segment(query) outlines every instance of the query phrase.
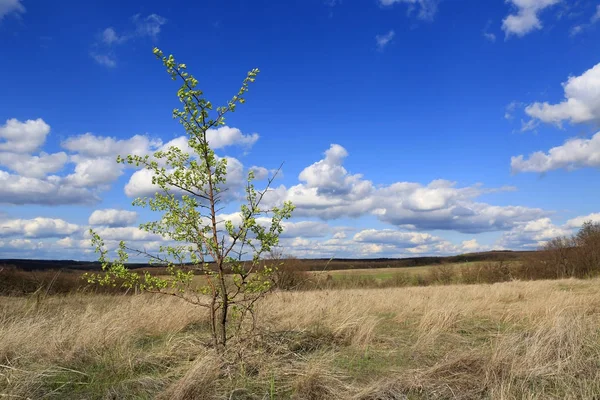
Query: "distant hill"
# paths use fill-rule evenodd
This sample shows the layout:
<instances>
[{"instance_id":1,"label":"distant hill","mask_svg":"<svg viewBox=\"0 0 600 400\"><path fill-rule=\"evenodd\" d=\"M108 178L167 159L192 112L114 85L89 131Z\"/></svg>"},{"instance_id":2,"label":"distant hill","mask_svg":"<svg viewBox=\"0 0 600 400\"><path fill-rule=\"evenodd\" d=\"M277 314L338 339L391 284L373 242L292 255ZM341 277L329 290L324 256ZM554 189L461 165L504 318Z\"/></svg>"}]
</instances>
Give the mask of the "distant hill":
<instances>
[{"instance_id":1,"label":"distant hill","mask_svg":"<svg viewBox=\"0 0 600 400\"><path fill-rule=\"evenodd\" d=\"M299 259L298 262L303 265L305 270L320 270L324 269L335 270L348 269L412 267L450 263L485 261L508 261L519 260L530 251L524 251L495 250L486 252L470 253L452 256L438 257L383 258L363 259L349 259L345 258ZM22 259L0 259L0 267L4 265L11 266L27 271L69 269L74 270L93 271L100 270L101 266L99 262L68 260L44 260ZM126 265L131 269L138 269L156 267L158 266L145 263L131 263Z\"/></svg>"}]
</instances>

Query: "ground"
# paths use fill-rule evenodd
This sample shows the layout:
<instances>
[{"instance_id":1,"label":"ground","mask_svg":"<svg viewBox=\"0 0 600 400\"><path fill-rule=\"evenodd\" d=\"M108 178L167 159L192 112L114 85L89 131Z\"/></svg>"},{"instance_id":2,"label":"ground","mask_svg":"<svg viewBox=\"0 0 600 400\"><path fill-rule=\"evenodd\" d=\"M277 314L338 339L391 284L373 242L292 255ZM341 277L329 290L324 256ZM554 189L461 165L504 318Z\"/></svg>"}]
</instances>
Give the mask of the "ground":
<instances>
[{"instance_id":1,"label":"ground","mask_svg":"<svg viewBox=\"0 0 600 400\"><path fill-rule=\"evenodd\" d=\"M146 294L137 296L78 294L62 296L0 297L0 392L8 398L89 399L121 398L238 399L398 399L461 398L465 399L560 398L593 398L600 395L600 279L498 283L491 285L455 285L422 287L275 292L259 305L257 336L232 344L223 362L209 347L206 312L174 298Z\"/></svg>"}]
</instances>

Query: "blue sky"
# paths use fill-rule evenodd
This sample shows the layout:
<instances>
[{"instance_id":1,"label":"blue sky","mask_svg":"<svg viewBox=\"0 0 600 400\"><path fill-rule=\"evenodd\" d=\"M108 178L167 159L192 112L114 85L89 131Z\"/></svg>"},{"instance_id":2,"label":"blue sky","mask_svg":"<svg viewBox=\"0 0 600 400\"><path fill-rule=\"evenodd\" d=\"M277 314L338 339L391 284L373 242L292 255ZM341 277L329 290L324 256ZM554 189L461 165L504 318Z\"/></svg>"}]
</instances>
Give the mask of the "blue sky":
<instances>
[{"instance_id":1,"label":"blue sky","mask_svg":"<svg viewBox=\"0 0 600 400\"><path fill-rule=\"evenodd\" d=\"M62 7L40 0L0 0L0 156L0 257L91 259L87 229L92 226L113 245L122 238L152 250L162 239L138 233L137 225L152 216L131 206L133 197L153 192L144 174L117 166L114 160L122 152L150 153L185 134L171 116L177 88L151 53L154 46L186 63L209 99L219 105L234 95L247 71L258 66L261 72L244 105L228 118L226 127L212 135L218 155L229 157L231 188L238 190L249 167L263 173L285 163L268 199L274 204L289 199L298 206L281 242L286 251L301 257L396 257L458 253L492 249L533 249L554 236L573 233L585 220L599 220L600 110L600 9L599 1L535 0L423 0L191 1L113 1L63 2ZM222 217L235 219L236 202L233 198Z\"/></svg>"}]
</instances>

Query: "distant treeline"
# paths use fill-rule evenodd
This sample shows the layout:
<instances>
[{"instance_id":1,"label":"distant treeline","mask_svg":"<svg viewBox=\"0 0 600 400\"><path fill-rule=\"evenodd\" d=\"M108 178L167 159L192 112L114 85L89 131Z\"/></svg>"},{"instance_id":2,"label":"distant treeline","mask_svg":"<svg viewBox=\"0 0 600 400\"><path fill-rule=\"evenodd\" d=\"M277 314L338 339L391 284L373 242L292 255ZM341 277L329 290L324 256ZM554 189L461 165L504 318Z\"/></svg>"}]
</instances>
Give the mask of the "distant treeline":
<instances>
[{"instance_id":1,"label":"distant treeline","mask_svg":"<svg viewBox=\"0 0 600 400\"><path fill-rule=\"evenodd\" d=\"M513 261L520 260L532 251L488 251L488 252L472 253L453 256L439 257L417 257L396 259L392 258L362 259L344 259L340 258L326 259L298 259L297 263L302 266L304 270L311 271L361 269L413 267L436 265L452 263L460 263L486 261Z\"/></svg>"},{"instance_id":2,"label":"distant treeline","mask_svg":"<svg viewBox=\"0 0 600 400\"><path fill-rule=\"evenodd\" d=\"M531 252L523 251L503 251L472 253L453 256L439 257L388 258L366 259L327 258L317 259L298 259L297 262L301 264L304 270L312 271L353 269L384 268L413 267L451 263L483 261L512 261L521 259ZM67 260L43 260L21 259L0 259L0 265L12 266L24 271L62 270L64 269L84 271L100 271L102 265L98 262ZM128 263L127 268L136 269L160 268L161 265L144 263Z\"/></svg>"}]
</instances>

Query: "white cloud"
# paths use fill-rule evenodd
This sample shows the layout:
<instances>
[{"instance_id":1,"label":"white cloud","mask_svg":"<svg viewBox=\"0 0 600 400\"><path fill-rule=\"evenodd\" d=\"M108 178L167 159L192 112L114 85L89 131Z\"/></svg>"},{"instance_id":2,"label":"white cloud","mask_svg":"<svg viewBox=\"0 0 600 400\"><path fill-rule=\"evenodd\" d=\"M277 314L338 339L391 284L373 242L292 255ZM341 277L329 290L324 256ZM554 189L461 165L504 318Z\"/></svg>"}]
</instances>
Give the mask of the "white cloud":
<instances>
[{"instance_id":1,"label":"white cloud","mask_svg":"<svg viewBox=\"0 0 600 400\"><path fill-rule=\"evenodd\" d=\"M41 179L51 173L59 172L64 166L68 160L67 154L63 152L49 154L42 152L38 156L34 156L27 154L21 154L5 152L0 152L0 165L4 166L22 176Z\"/></svg>"},{"instance_id":2,"label":"white cloud","mask_svg":"<svg viewBox=\"0 0 600 400\"><path fill-rule=\"evenodd\" d=\"M15 14L21 14L26 12L26 10L22 3L22 0L0 0L0 23L4 17L8 15Z\"/></svg>"},{"instance_id":3,"label":"white cloud","mask_svg":"<svg viewBox=\"0 0 600 400\"><path fill-rule=\"evenodd\" d=\"M552 148L546 153L540 151L533 153L527 159L522 155L511 157L511 169L513 173L530 172L538 172L540 173L563 168L571 170L588 167L600 167L600 131L590 139L574 138L566 141L563 145Z\"/></svg>"},{"instance_id":4,"label":"white cloud","mask_svg":"<svg viewBox=\"0 0 600 400\"><path fill-rule=\"evenodd\" d=\"M0 170L0 204L12 204L19 205L28 204L51 205L80 204L94 204L100 200L95 192L85 188L79 188L67 185L63 185L63 179L58 176L52 175L44 179L30 178L12 174Z\"/></svg>"},{"instance_id":5,"label":"white cloud","mask_svg":"<svg viewBox=\"0 0 600 400\"><path fill-rule=\"evenodd\" d=\"M560 2L560 0L505 0L514 7L516 12L507 16L502 23L502 28L505 32L506 37L513 35L521 37L535 30L538 30L542 28L542 24L539 18L539 14L545 9L554 5Z\"/></svg>"},{"instance_id":6,"label":"white cloud","mask_svg":"<svg viewBox=\"0 0 600 400\"><path fill-rule=\"evenodd\" d=\"M500 247L511 249L520 248L525 248L534 249L544 245L547 241L560 236L569 236L572 232L569 228L554 225L550 219L546 217L530 221L517 223L511 230L504 233L497 243Z\"/></svg>"},{"instance_id":7,"label":"white cloud","mask_svg":"<svg viewBox=\"0 0 600 400\"><path fill-rule=\"evenodd\" d=\"M151 196L155 194L158 190L158 186L152 184L153 172L144 168L133 173L128 182L125 186L124 189L125 194L129 197L140 197Z\"/></svg>"},{"instance_id":8,"label":"white cloud","mask_svg":"<svg viewBox=\"0 0 600 400\"><path fill-rule=\"evenodd\" d=\"M454 182L443 180L435 180L426 185L413 182L401 182L375 187L371 181L363 179L362 175L349 173L343 166L343 161L347 155L346 149L338 145L331 145L324 158L308 167L300 173L299 178L303 183L286 188L282 185L269 191L264 200L270 204L278 204L289 199L296 207L295 216L317 217L325 220L346 217L358 217L372 214L382 221L399 227L422 230L433 229L454 230L471 233L506 230L511 228L515 223L543 217L547 214L544 210L517 206L495 206L473 200L486 193L515 189L508 187L493 189L485 189L478 185L458 188Z\"/></svg>"},{"instance_id":9,"label":"white cloud","mask_svg":"<svg viewBox=\"0 0 600 400\"><path fill-rule=\"evenodd\" d=\"M480 245L476 239L472 239L470 240L466 240L462 242L461 241L461 245L463 252L474 252L481 251L484 246ZM487 248L487 246L484 247Z\"/></svg>"},{"instance_id":10,"label":"white cloud","mask_svg":"<svg viewBox=\"0 0 600 400\"><path fill-rule=\"evenodd\" d=\"M102 157L92 158L82 157L78 155L71 156L71 161L75 162L75 169L73 173L68 175L63 179L65 183L74 187L99 187L114 182L122 173L123 169L123 165L117 163L114 157Z\"/></svg>"},{"instance_id":11,"label":"white cloud","mask_svg":"<svg viewBox=\"0 0 600 400\"><path fill-rule=\"evenodd\" d=\"M366 229L349 238L343 232L339 232L329 239L322 240L303 237L289 238L282 238L280 245L287 253L303 257L317 257L321 258L338 257L344 258L377 257L405 257L459 254L463 253L490 250L489 246L479 244L476 239L466 240L459 244L455 244L445 239L424 233L408 232L386 229L381 230L373 229Z\"/></svg>"},{"instance_id":12,"label":"white cloud","mask_svg":"<svg viewBox=\"0 0 600 400\"><path fill-rule=\"evenodd\" d=\"M89 239L74 239L71 237L64 237L64 238L57 240L56 243L59 246L63 248L76 248L90 250L92 249L92 241Z\"/></svg>"},{"instance_id":13,"label":"white cloud","mask_svg":"<svg viewBox=\"0 0 600 400\"><path fill-rule=\"evenodd\" d=\"M102 41L107 44L110 45L114 43L119 43L125 40L125 38L118 35L114 29L114 28L110 27L105 29L102 33Z\"/></svg>"},{"instance_id":14,"label":"white cloud","mask_svg":"<svg viewBox=\"0 0 600 400\"><path fill-rule=\"evenodd\" d=\"M354 234L353 241L377 244L386 244L401 248L414 247L422 245L434 243L442 241L442 239L431 235L427 233L405 232L388 229L381 230L367 229Z\"/></svg>"},{"instance_id":15,"label":"white cloud","mask_svg":"<svg viewBox=\"0 0 600 400\"><path fill-rule=\"evenodd\" d=\"M22 122L15 119L8 119L5 124L0 126L0 151L8 151L14 153L28 153L36 151L43 145L50 130L50 126L44 122L41 118L34 120L29 120Z\"/></svg>"},{"instance_id":16,"label":"white cloud","mask_svg":"<svg viewBox=\"0 0 600 400\"><path fill-rule=\"evenodd\" d=\"M103 225L111 227L122 227L133 224L137 219L137 213L133 211L120 210L116 209L103 209L99 210L95 210L89 217L88 222L91 225Z\"/></svg>"},{"instance_id":17,"label":"white cloud","mask_svg":"<svg viewBox=\"0 0 600 400\"><path fill-rule=\"evenodd\" d=\"M505 113L504 118L508 120L512 120L514 117L514 112L515 112L517 108L521 107L524 105L522 103L515 101L510 102L505 108Z\"/></svg>"},{"instance_id":18,"label":"white cloud","mask_svg":"<svg viewBox=\"0 0 600 400\"><path fill-rule=\"evenodd\" d=\"M496 40L496 35L488 30L491 28L492 22L493 21L489 20L484 28L482 33L485 39L486 39L491 42L495 42Z\"/></svg>"},{"instance_id":19,"label":"white cloud","mask_svg":"<svg viewBox=\"0 0 600 400\"><path fill-rule=\"evenodd\" d=\"M577 26L573 26L570 30L570 36L575 36L583 32L585 28L585 25L575 25Z\"/></svg>"},{"instance_id":20,"label":"white cloud","mask_svg":"<svg viewBox=\"0 0 600 400\"><path fill-rule=\"evenodd\" d=\"M99 157L108 156L115 157L120 154L121 155L133 154L138 155L144 155L157 148L163 144L160 140L153 140L145 135L135 135L128 139L119 139L112 137L107 137L97 136L91 133L87 133L78 136L72 137L62 142L62 147L70 151L79 153L81 155L89 157Z\"/></svg>"},{"instance_id":21,"label":"white cloud","mask_svg":"<svg viewBox=\"0 0 600 400\"><path fill-rule=\"evenodd\" d=\"M93 49L90 54L93 59L99 64L113 69L117 64L117 60L113 50L116 45L121 45L134 39L139 38L149 38L156 40L163 26L167 21L165 18L156 14L151 14L144 17L139 14L135 14L131 19L133 26L120 35L113 27L105 28L98 36L97 42L94 44Z\"/></svg>"},{"instance_id":22,"label":"white cloud","mask_svg":"<svg viewBox=\"0 0 600 400\"><path fill-rule=\"evenodd\" d=\"M600 21L600 4L596 6L595 12L592 16L589 21L589 23L585 23L578 25L573 26L570 30L570 36L572 37L582 33L587 30L591 28L594 24Z\"/></svg>"},{"instance_id":23,"label":"white cloud","mask_svg":"<svg viewBox=\"0 0 600 400\"><path fill-rule=\"evenodd\" d=\"M225 126L214 129L207 130L207 139L210 145L214 149L219 149L230 146L237 145L237 146L250 147L259 139L259 135L256 133L245 135L239 129Z\"/></svg>"},{"instance_id":24,"label":"white cloud","mask_svg":"<svg viewBox=\"0 0 600 400\"><path fill-rule=\"evenodd\" d=\"M315 221L306 221L292 222L286 221L282 223L283 231L280 238L289 238L302 237L306 238L319 237L323 237L331 233L332 229L329 225L323 222ZM270 224L270 219L264 217L263 221L266 225Z\"/></svg>"},{"instance_id":25,"label":"white cloud","mask_svg":"<svg viewBox=\"0 0 600 400\"><path fill-rule=\"evenodd\" d=\"M496 40L496 35L493 33L487 32L483 32L483 36L488 40L491 42L495 42Z\"/></svg>"},{"instance_id":26,"label":"white cloud","mask_svg":"<svg viewBox=\"0 0 600 400\"><path fill-rule=\"evenodd\" d=\"M265 179L270 176L269 175L270 171L266 168L258 166L253 166L248 169L254 173L254 178L257 180L261 180Z\"/></svg>"},{"instance_id":27,"label":"white cloud","mask_svg":"<svg viewBox=\"0 0 600 400\"><path fill-rule=\"evenodd\" d=\"M116 162L116 155L121 152L143 155L155 150L162 142L152 141L146 136L137 135L129 139L118 140L114 138L96 136L89 133L67 139L61 145L73 155L62 152L50 154L44 152L34 155L44 143L51 127L41 119L22 122L11 118L0 129L0 138L5 140L0 143L0 164L16 174L0 170L0 204L43 204L48 205L71 204L92 204L98 201L98 191L104 189L121 175L125 167ZM69 175L49 175L62 172L67 163L74 163L74 169Z\"/></svg>"},{"instance_id":28,"label":"white cloud","mask_svg":"<svg viewBox=\"0 0 600 400\"><path fill-rule=\"evenodd\" d=\"M394 30L391 30L385 34L380 35L376 35L375 40L376 38L376 43L378 51L383 51L383 50L393 39L395 35L395 34Z\"/></svg>"},{"instance_id":29,"label":"white cloud","mask_svg":"<svg viewBox=\"0 0 600 400\"><path fill-rule=\"evenodd\" d=\"M591 23L595 23L599 21L600 21L600 5L599 3L596 7L596 9L595 13L591 18Z\"/></svg>"},{"instance_id":30,"label":"white cloud","mask_svg":"<svg viewBox=\"0 0 600 400\"><path fill-rule=\"evenodd\" d=\"M527 121L521 119L521 127L520 131L523 132L532 131L536 132L537 127L539 126L539 122L536 120L531 119Z\"/></svg>"},{"instance_id":31,"label":"white cloud","mask_svg":"<svg viewBox=\"0 0 600 400\"><path fill-rule=\"evenodd\" d=\"M155 14L151 14L143 18L140 14L137 14L132 17L132 20L135 25L135 35L139 37L147 36L155 39L161 31L161 26L167 23L167 19L159 15Z\"/></svg>"},{"instance_id":32,"label":"white cloud","mask_svg":"<svg viewBox=\"0 0 600 400\"><path fill-rule=\"evenodd\" d=\"M0 220L0 237L17 236L22 236L32 238L42 238L57 237L76 233L80 229L78 225L72 224L60 219L39 217L27 220L23 219Z\"/></svg>"},{"instance_id":33,"label":"white cloud","mask_svg":"<svg viewBox=\"0 0 600 400\"><path fill-rule=\"evenodd\" d=\"M546 123L552 123L559 124L563 121L567 120L573 123L600 122L600 63L578 76L572 76L563 84L565 100L557 104L553 104L536 102L527 106L524 111L531 117Z\"/></svg>"},{"instance_id":34,"label":"white cloud","mask_svg":"<svg viewBox=\"0 0 600 400\"><path fill-rule=\"evenodd\" d=\"M116 159L117 154L124 156L129 154L141 156L151 154L157 150L166 151L170 147L174 146L179 148L186 153L194 153L194 151L188 144L188 136L180 136L165 143L158 139L153 139L146 135L135 135L130 138L124 139L120 139L113 137L98 136L91 133L86 133L68 139L62 142L62 147L72 152L76 152L80 155L90 158L103 157L112 157ZM225 126L217 129L211 129L207 131L207 138L210 144L213 149L219 149L230 146L236 146L247 147L251 146L258 140L259 136L257 133L249 134L244 134L238 129Z\"/></svg>"},{"instance_id":35,"label":"white cloud","mask_svg":"<svg viewBox=\"0 0 600 400\"><path fill-rule=\"evenodd\" d=\"M240 197L245 182L244 167L240 161L232 157L224 157L227 161L227 178L225 184L219 186L222 191L221 196L223 201L230 201ZM152 184L152 180L153 172L146 169L140 169L133 173L124 188L125 194L129 197L138 197L153 196L160 188L156 185ZM177 194L184 194L181 190L174 188L173 192ZM172 173L171 169L166 173Z\"/></svg>"},{"instance_id":36,"label":"white cloud","mask_svg":"<svg viewBox=\"0 0 600 400\"><path fill-rule=\"evenodd\" d=\"M103 240L118 241L137 241L135 242L144 241L165 241L166 239L159 235L147 232L135 227L127 226L129 227L98 227L93 229ZM86 239L90 237L89 232L85 231L84 236Z\"/></svg>"},{"instance_id":37,"label":"white cloud","mask_svg":"<svg viewBox=\"0 0 600 400\"><path fill-rule=\"evenodd\" d=\"M107 54L100 54L92 52L91 54L90 52L91 57L99 64L107 67L112 68L116 67L117 63L116 59L113 55Z\"/></svg>"},{"instance_id":38,"label":"white cloud","mask_svg":"<svg viewBox=\"0 0 600 400\"><path fill-rule=\"evenodd\" d=\"M73 173L65 177L65 183L77 187L92 187L106 185L116 180L123 172L125 166L116 162L117 155L125 156L129 154L136 155L146 155L157 149L163 143L159 140L152 140L144 135L136 135L127 139L118 139L111 137L101 137L89 133L63 140L62 147L78 154L70 156L71 162L75 163L75 169Z\"/></svg>"},{"instance_id":39,"label":"white cloud","mask_svg":"<svg viewBox=\"0 0 600 400\"><path fill-rule=\"evenodd\" d=\"M417 17L423 20L427 20L432 21L437 11L439 0L379 0L379 3L383 6L391 6L397 3L406 4L409 6L408 11L408 15L412 14L415 9L418 9Z\"/></svg>"},{"instance_id":40,"label":"white cloud","mask_svg":"<svg viewBox=\"0 0 600 400\"><path fill-rule=\"evenodd\" d=\"M382 200L384 211L379 214L380 220L400 227L409 226L421 230L452 230L467 233L475 233L508 230L515 224L543 216L547 214L544 210L520 206L495 206L484 203L474 202L470 197L451 197L440 208L428 210L415 210L403 204L402 198L395 203L393 196Z\"/></svg>"},{"instance_id":41,"label":"white cloud","mask_svg":"<svg viewBox=\"0 0 600 400\"><path fill-rule=\"evenodd\" d=\"M591 214L584 216L579 216L568 220L565 225L566 228L580 228L583 224L585 222L592 221L590 222L596 223L600 223L600 213L591 213Z\"/></svg>"},{"instance_id":42,"label":"white cloud","mask_svg":"<svg viewBox=\"0 0 600 400\"><path fill-rule=\"evenodd\" d=\"M29 239L14 239L8 242L8 247L10 247L21 250L38 250L44 248L44 243L42 242L34 242Z\"/></svg>"},{"instance_id":43,"label":"white cloud","mask_svg":"<svg viewBox=\"0 0 600 400\"><path fill-rule=\"evenodd\" d=\"M363 176L359 174L353 175L349 174L342 164L348 153L342 146L333 143L325 153L325 158L304 169L299 175L300 180L306 182L306 188L317 189L317 194L348 195L358 190L363 194L368 194L372 188L371 184L361 180Z\"/></svg>"}]
</instances>

